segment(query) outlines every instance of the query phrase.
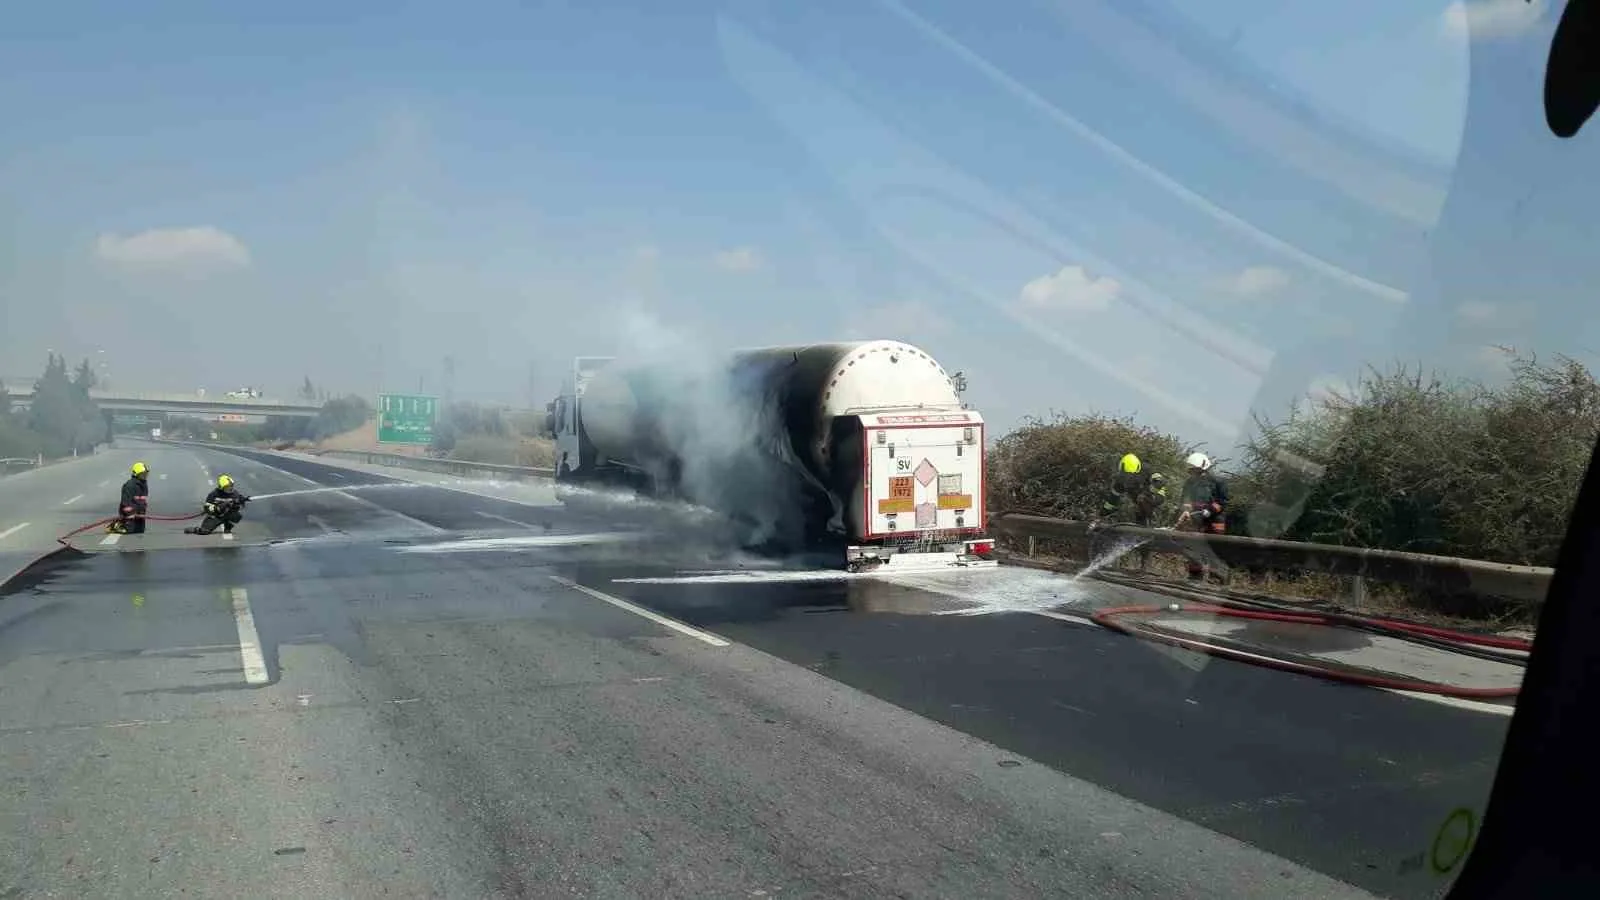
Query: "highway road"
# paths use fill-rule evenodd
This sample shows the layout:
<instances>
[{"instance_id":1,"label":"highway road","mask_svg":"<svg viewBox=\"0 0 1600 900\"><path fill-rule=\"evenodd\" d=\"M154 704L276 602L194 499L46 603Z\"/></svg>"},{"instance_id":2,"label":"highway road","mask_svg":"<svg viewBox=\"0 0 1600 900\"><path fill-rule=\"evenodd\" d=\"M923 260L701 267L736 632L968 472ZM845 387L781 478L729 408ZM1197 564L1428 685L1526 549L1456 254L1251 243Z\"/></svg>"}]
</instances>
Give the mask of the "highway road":
<instances>
[{"instance_id":1,"label":"highway road","mask_svg":"<svg viewBox=\"0 0 1600 900\"><path fill-rule=\"evenodd\" d=\"M232 541L181 535L173 524L108 545L86 534L76 553L0 593L1 897L198 894L204 896L1202 896L1228 897L1439 896L1450 882L1432 864L1460 854L1439 831L1457 808L1482 811L1508 721L1504 716L1197 656L1102 631L1073 610L1152 595L1015 568L901 579L851 578L726 554L708 523L671 509L631 503L572 510L393 480L375 472L271 454L141 444L0 482L0 534L0 554L48 545L51 532L110 511L121 474L137 454L154 468L153 512L191 511L214 475L227 471L258 499ZM967 616L974 608L1032 610Z\"/></svg>"}]
</instances>

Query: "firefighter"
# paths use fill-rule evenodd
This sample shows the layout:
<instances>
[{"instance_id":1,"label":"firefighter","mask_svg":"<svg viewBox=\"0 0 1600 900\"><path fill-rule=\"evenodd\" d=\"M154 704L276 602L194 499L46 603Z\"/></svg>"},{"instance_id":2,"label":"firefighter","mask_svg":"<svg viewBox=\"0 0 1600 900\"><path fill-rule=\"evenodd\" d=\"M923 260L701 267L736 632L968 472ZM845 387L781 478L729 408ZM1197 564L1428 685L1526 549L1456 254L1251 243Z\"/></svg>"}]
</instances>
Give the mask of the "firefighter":
<instances>
[{"instance_id":1,"label":"firefighter","mask_svg":"<svg viewBox=\"0 0 1600 900\"><path fill-rule=\"evenodd\" d=\"M1127 453L1121 457L1101 506L1101 518L1115 520L1123 511L1125 506L1129 508L1129 521L1142 527L1151 527L1156 512L1166 500L1164 477L1160 473L1147 471L1137 454ZM1148 570L1150 550L1142 546L1138 553L1139 571ZM1093 549L1093 556L1099 557L1099 541Z\"/></svg>"},{"instance_id":2,"label":"firefighter","mask_svg":"<svg viewBox=\"0 0 1600 900\"><path fill-rule=\"evenodd\" d=\"M210 535L220 524L225 534L231 533L233 529L242 519L242 507L251 499L238 490L234 481L228 474L221 474L217 480L217 487L208 493L204 501L205 518L199 526L186 528L185 534Z\"/></svg>"},{"instance_id":3,"label":"firefighter","mask_svg":"<svg viewBox=\"0 0 1600 900\"><path fill-rule=\"evenodd\" d=\"M1113 518L1122 510L1124 503L1131 504L1131 522L1144 527L1152 526L1155 513L1165 501L1167 495L1164 478L1160 473L1146 471L1139 457L1131 452L1122 456L1102 505L1102 518Z\"/></svg>"},{"instance_id":4,"label":"firefighter","mask_svg":"<svg viewBox=\"0 0 1600 900\"><path fill-rule=\"evenodd\" d=\"M117 517L107 527L108 532L119 534L141 534L145 532L148 507L148 467L143 461L132 464L129 478L122 487Z\"/></svg>"},{"instance_id":5,"label":"firefighter","mask_svg":"<svg viewBox=\"0 0 1600 900\"><path fill-rule=\"evenodd\" d=\"M1212 472L1213 462L1205 453L1194 452L1185 459L1189 474L1182 488L1182 510L1176 525L1209 534L1224 534L1226 530L1226 518L1228 499L1226 483L1222 478ZM1209 566L1192 555L1187 562L1188 578L1193 581L1203 580L1208 574L1220 581L1220 577L1209 572Z\"/></svg>"}]
</instances>

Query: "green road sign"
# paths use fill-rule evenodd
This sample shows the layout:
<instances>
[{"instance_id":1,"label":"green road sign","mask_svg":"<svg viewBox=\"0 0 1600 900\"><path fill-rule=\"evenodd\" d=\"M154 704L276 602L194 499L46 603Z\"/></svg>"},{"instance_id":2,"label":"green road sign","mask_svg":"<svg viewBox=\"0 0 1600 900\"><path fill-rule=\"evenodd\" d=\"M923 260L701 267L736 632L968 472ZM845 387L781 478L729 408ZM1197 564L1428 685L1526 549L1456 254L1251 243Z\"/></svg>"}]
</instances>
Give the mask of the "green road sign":
<instances>
[{"instance_id":1,"label":"green road sign","mask_svg":"<svg viewBox=\"0 0 1600 900\"><path fill-rule=\"evenodd\" d=\"M378 443L427 445L432 443L436 409L436 398L428 396L389 394L380 394L378 398Z\"/></svg>"}]
</instances>

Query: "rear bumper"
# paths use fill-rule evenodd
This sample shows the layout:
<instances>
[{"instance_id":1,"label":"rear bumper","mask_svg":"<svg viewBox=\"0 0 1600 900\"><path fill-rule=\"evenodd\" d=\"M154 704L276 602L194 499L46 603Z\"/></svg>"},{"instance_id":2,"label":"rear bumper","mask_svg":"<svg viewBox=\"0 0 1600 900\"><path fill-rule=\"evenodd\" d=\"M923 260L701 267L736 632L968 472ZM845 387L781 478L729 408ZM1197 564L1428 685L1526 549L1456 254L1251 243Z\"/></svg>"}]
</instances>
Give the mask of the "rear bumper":
<instances>
[{"instance_id":1,"label":"rear bumper","mask_svg":"<svg viewBox=\"0 0 1600 900\"><path fill-rule=\"evenodd\" d=\"M995 567L999 563L993 556L993 540L985 538L937 545L873 545L847 546L845 556L845 570L852 572L865 572L885 569L895 571L915 570L920 571Z\"/></svg>"}]
</instances>

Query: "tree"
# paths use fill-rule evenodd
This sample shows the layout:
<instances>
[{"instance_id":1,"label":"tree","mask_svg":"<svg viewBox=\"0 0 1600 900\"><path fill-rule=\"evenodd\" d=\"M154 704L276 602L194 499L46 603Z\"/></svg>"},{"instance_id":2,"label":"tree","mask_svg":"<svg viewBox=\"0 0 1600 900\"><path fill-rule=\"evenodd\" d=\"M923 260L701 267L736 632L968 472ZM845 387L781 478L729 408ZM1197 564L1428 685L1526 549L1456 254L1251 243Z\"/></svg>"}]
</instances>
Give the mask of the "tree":
<instances>
[{"instance_id":1,"label":"tree","mask_svg":"<svg viewBox=\"0 0 1600 900\"><path fill-rule=\"evenodd\" d=\"M64 358L51 354L44 373L35 383L34 398L28 415L28 427L38 436L45 455L61 456L89 450L105 436L106 427L98 408L88 393L95 380L92 369L86 360L73 376L69 376Z\"/></svg>"},{"instance_id":2,"label":"tree","mask_svg":"<svg viewBox=\"0 0 1600 900\"><path fill-rule=\"evenodd\" d=\"M355 395L348 395L328 400L313 420L309 429L308 436L314 440L322 440L360 427L370 419L373 411L371 407L365 399Z\"/></svg>"},{"instance_id":3,"label":"tree","mask_svg":"<svg viewBox=\"0 0 1600 900\"><path fill-rule=\"evenodd\" d=\"M88 392L97 386L98 380L87 358L84 358L74 373L72 379L72 384L86 396Z\"/></svg>"},{"instance_id":4,"label":"tree","mask_svg":"<svg viewBox=\"0 0 1600 900\"><path fill-rule=\"evenodd\" d=\"M318 399L318 391L308 375L304 377L303 384L299 391L299 396L307 401L314 402Z\"/></svg>"}]
</instances>

